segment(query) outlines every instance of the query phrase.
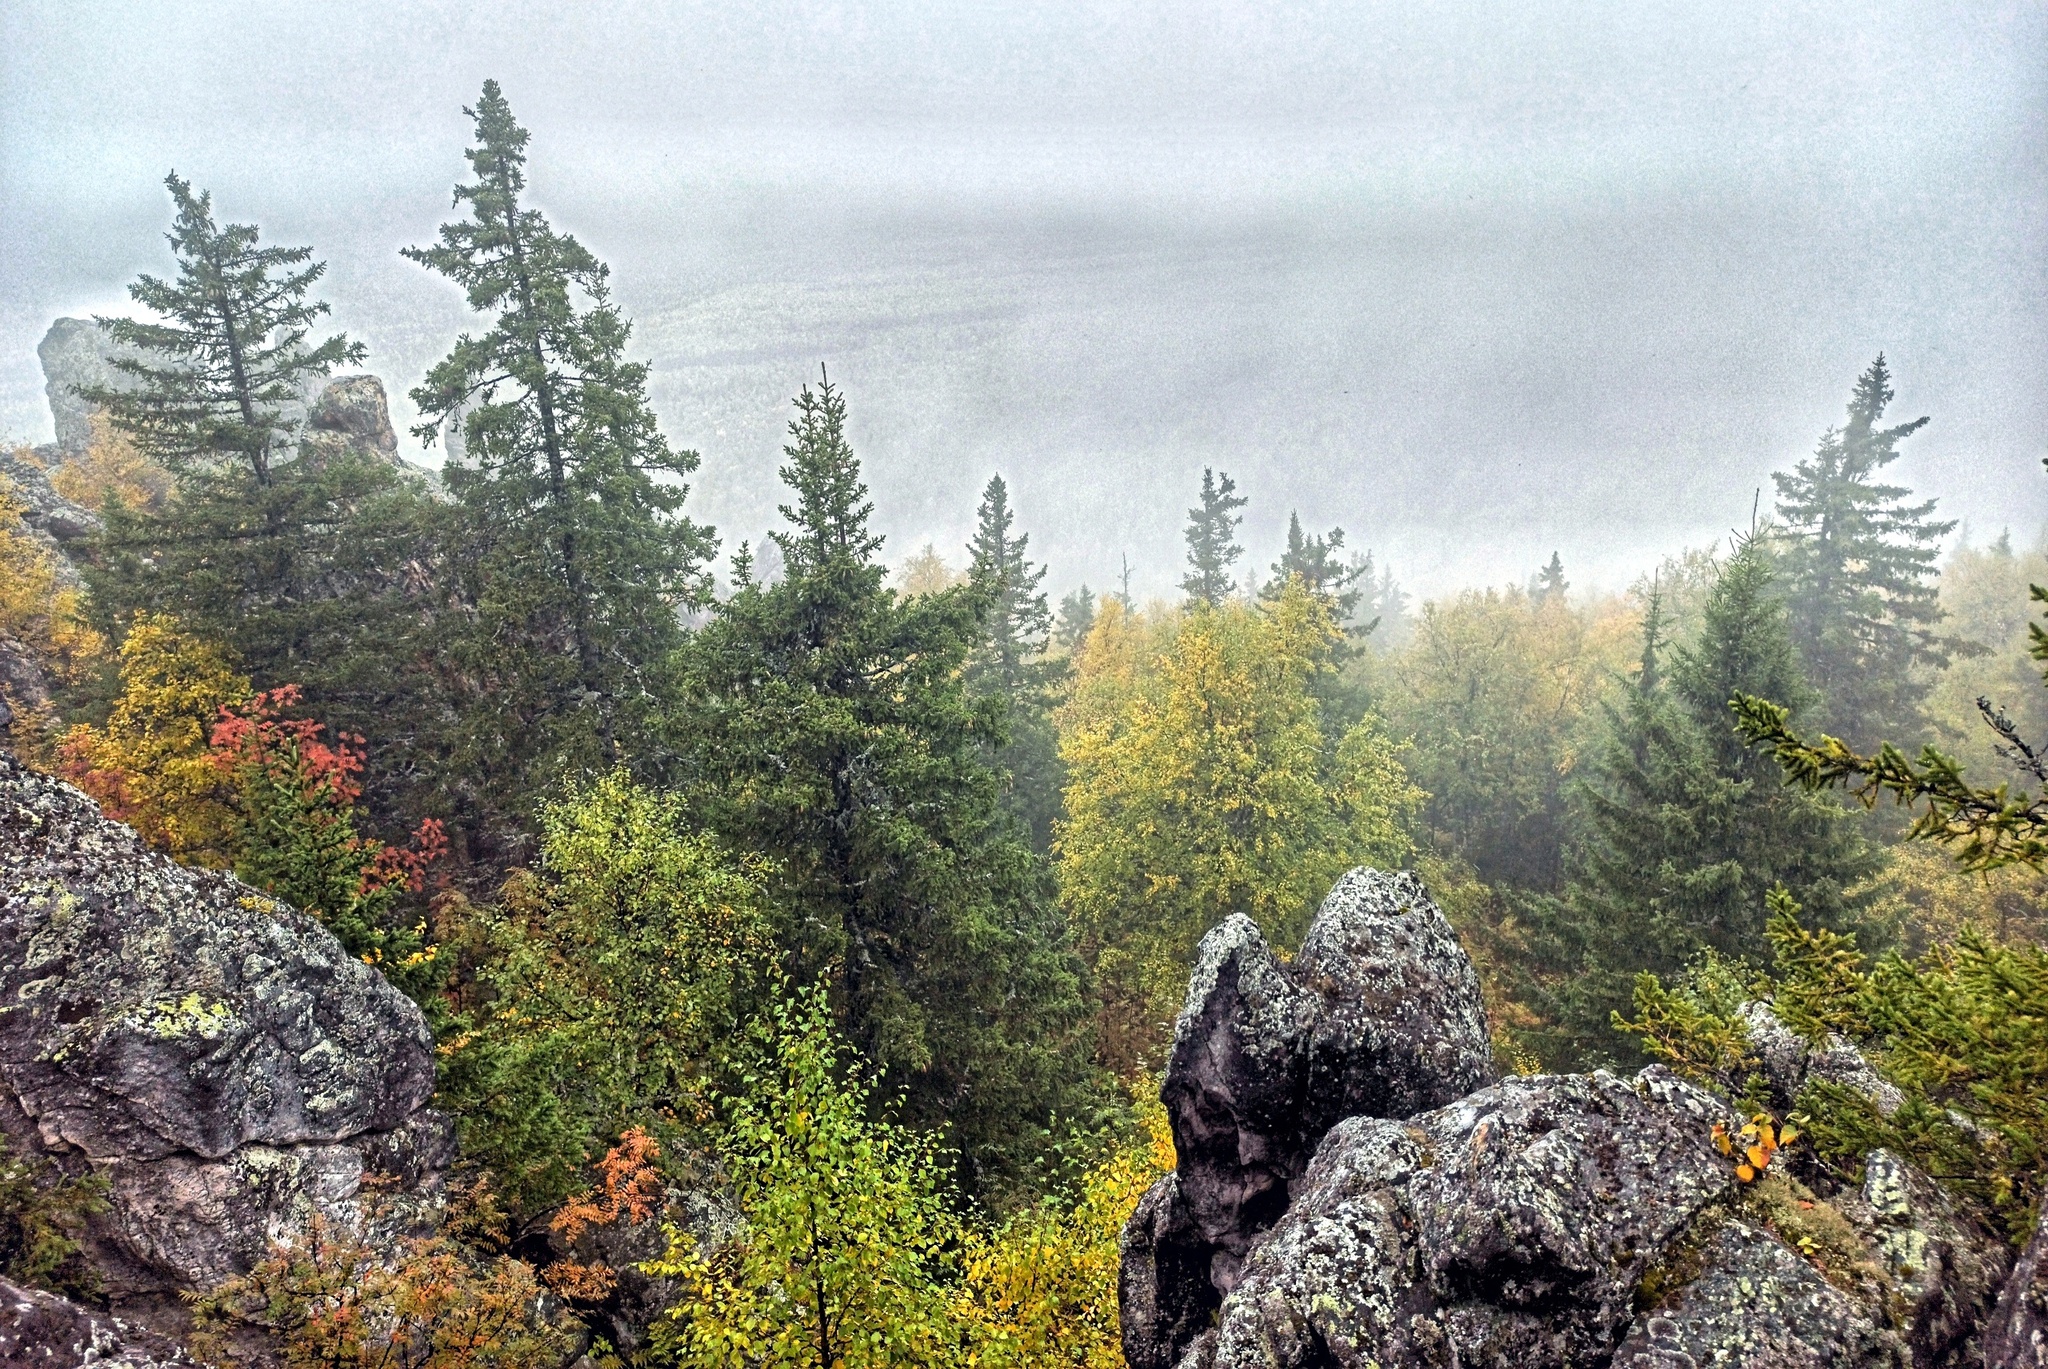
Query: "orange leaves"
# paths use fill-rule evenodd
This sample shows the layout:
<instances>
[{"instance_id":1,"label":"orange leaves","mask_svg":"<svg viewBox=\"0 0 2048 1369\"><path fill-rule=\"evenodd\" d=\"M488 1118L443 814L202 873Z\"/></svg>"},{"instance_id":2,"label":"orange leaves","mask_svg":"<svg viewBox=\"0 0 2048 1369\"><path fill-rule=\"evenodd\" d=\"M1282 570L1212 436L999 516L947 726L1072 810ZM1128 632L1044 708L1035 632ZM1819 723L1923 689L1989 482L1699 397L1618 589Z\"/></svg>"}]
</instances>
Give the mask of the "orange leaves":
<instances>
[{"instance_id":1,"label":"orange leaves","mask_svg":"<svg viewBox=\"0 0 2048 1369\"><path fill-rule=\"evenodd\" d=\"M1769 1166L1778 1151L1796 1141L1801 1133L1789 1124L1780 1128L1770 1114L1759 1112L1737 1132L1731 1133L1724 1123L1715 1122L1711 1134L1713 1142L1722 1155L1734 1161L1736 1177L1741 1183L1748 1184L1758 1179Z\"/></svg>"},{"instance_id":2,"label":"orange leaves","mask_svg":"<svg viewBox=\"0 0 2048 1369\"><path fill-rule=\"evenodd\" d=\"M666 1187L655 1161L661 1155L657 1141L638 1126L627 1129L598 1164L598 1184L566 1203L551 1220L550 1227L571 1245L594 1227L646 1221L660 1209ZM583 1263L565 1259L551 1263L543 1272L544 1281L565 1299L594 1304L608 1298L616 1282L615 1270L601 1262Z\"/></svg>"}]
</instances>

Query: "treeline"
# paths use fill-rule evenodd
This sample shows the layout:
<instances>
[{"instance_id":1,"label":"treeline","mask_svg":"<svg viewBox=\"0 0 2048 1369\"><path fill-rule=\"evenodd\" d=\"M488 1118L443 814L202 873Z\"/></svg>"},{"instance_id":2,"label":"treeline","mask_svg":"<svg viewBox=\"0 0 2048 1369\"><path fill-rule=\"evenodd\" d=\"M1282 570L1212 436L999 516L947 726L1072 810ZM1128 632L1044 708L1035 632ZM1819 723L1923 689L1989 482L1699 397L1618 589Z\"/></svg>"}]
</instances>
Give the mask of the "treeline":
<instances>
[{"instance_id":1,"label":"treeline","mask_svg":"<svg viewBox=\"0 0 2048 1369\"><path fill-rule=\"evenodd\" d=\"M1558 555L1524 584L1411 606L1385 566L1295 519L1270 573L1242 577L1243 494L1208 470L1189 512L1182 598L1146 604L1081 588L1053 608L1000 476L989 480L961 573L929 549L894 588L839 392L823 373L794 398L772 576L742 542L717 593L714 534L685 512L696 456L663 438L602 263L526 201L526 132L487 82L452 222L409 258L464 289L478 322L411 392L446 489L381 457L305 444L291 415L309 380L362 359L361 346L323 331L311 249L267 246L174 174L173 277L132 287L154 321L111 320L123 381L86 393L109 417L92 452L55 476L104 517L77 589L0 509L0 624L61 686L50 709L17 708L16 744L182 861L225 868L308 909L424 1006L442 1043L441 1100L462 1122L464 1215L416 1267L475 1316L537 1307L520 1292L538 1277L619 1348L646 1331L619 1321L621 1273L575 1244L589 1227L650 1218L669 1186L725 1191L742 1221L717 1241L681 1235L658 1270L687 1291L654 1340L674 1363L1049 1363L1115 1363L1115 1229L1169 1154L1140 1082L1159 1065L1199 937L1241 911L1284 948L1351 865L1419 865L1480 960L1504 1065L1567 1068L1640 1059L1639 976L1765 960L1771 897L1869 951L1952 942L1964 927L2021 943L2043 928L2040 876L2021 865L1969 876L1901 841L1901 821L1785 780L1778 757L1738 730L1734 699L1777 707L1784 727L1860 747L1937 740L1991 767L1964 675L2026 682L2024 584L2048 569L2003 541L1936 567L1951 525L1881 475L1925 419L1887 426L1891 379L1881 356L1856 383L1845 423L1778 481L1775 515L1727 545L1674 558L1624 596L1574 595ZM286 1258L208 1303L203 1320L294 1333L326 1314ZM534 1363L561 1347L532 1321Z\"/></svg>"}]
</instances>

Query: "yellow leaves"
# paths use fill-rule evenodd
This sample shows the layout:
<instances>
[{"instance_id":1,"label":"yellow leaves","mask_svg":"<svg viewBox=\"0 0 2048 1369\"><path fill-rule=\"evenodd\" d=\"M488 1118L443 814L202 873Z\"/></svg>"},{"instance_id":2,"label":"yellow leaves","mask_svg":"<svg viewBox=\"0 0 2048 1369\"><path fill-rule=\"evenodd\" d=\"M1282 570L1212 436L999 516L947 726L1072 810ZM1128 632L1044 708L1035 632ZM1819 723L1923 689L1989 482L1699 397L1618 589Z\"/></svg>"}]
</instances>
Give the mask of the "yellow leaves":
<instances>
[{"instance_id":1,"label":"yellow leaves","mask_svg":"<svg viewBox=\"0 0 2048 1369\"><path fill-rule=\"evenodd\" d=\"M103 511L111 498L117 498L129 509L153 514L161 511L173 488L172 476L145 456L130 436L114 425L105 413L99 412L90 416L90 437L87 452L60 465L50 474L51 484L58 494L93 511Z\"/></svg>"},{"instance_id":2,"label":"yellow leaves","mask_svg":"<svg viewBox=\"0 0 2048 1369\"><path fill-rule=\"evenodd\" d=\"M23 519L23 505L14 497L12 484L0 477L0 636L11 637L27 649L36 664L55 680L66 682L79 679L104 650L103 640L84 622L81 592L63 584L55 554L30 531ZM18 711L25 711L32 700L14 699Z\"/></svg>"},{"instance_id":3,"label":"yellow leaves","mask_svg":"<svg viewBox=\"0 0 2048 1369\"><path fill-rule=\"evenodd\" d=\"M1798 1140L1801 1134L1796 1127L1789 1124L1780 1129L1769 1113L1757 1113L1736 1132L1731 1133L1723 1122L1715 1122L1710 1133L1714 1145L1723 1156L1735 1160L1735 1175L1742 1184L1753 1183L1767 1170L1778 1151Z\"/></svg>"},{"instance_id":4,"label":"yellow leaves","mask_svg":"<svg viewBox=\"0 0 2048 1369\"><path fill-rule=\"evenodd\" d=\"M120 651L123 690L103 730L82 724L70 729L59 747L60 774L94 797L110 816L131 824L147 841L187 864L228 865L234 817L228 802L229 782L208 751L209 731L223 706L243 704L252 694L249 680L235 671L220 648L185 633L173 619L160 615L138 615Z\"/></svg>"}]
</instances>

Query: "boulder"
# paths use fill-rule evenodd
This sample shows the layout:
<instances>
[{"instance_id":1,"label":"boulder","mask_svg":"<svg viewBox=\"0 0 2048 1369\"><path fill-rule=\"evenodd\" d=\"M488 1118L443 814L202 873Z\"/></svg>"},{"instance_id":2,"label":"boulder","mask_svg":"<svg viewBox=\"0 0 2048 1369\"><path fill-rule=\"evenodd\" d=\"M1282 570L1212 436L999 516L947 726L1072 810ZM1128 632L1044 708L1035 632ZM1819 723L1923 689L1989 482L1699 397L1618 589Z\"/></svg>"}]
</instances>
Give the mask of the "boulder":
<instances>
[{"instance_id":1,"label":"boulder","mask_svg":"<svg viewBox=\"0 0 2048 1369\"><path fill-rule=\"evenodd\" d=\"M1325 899L1293 962L1282 966L1251 918L1235 915L1211 931L1200 946L1162 1089L1180 1162L1179 1172L1148 1197L1123 1235L1122 1295L1145 1310L1125 1322L1126 1354L1134 1365L1170 1365L1187 1343L1181 1329L1196 1325L1234 1287L1249 1247L1287 1210L1290 1190L1331 1125L1353 1115L1402 1117L1456 1100L1493 1079L1489 1040L1477 976L1448 923L1415 876L1357 869L1341 878Z\"/></svg>"},{"instance_id":2,"label":"boulder","mask_svg":"<svg viewBox=\"0 0 2048 1369\"><path fill-rule=\"evenodd\" d=\"M2022 1252L2005 1285L1983 1334L1983 1360L1985 1369L2048 1369L2048 1212L2037 1219L2035 1232Z\"/></svg>"},{"instance_id":3,"label":"boulder","mask_svg":"<svg viewBox=\"0 0 2048 1369\"><path fill-rule=\"evenodd\" d=\"M1732 1116L1722 1102L1654 1067L1632 1082L1607 1075L1511 1078L1448 1106L1404 1120L1358 1117L1341 1122L1325 1139L1281 1221L1253 1249L1193 1362L1223 1369L1396 1369L1407 1366L1557 1366L1602 1362L1634 1319L1636 1293L1659 1258L1735 1187L1730 1168L1711 1143L1711 1127Z\"/></svg>"},{"instance_id":4,"label":"boulder","mask_svg":"<svg viewBox=\"0 0 2048 1369\"><path fill-rule=\"evenodd\" d=\"M1866 1243L1888 1281L1888 1318L1906 1340L1915 1366L1977 1364L1976 1333L1987 1322L2011 1263L2010 1248L1974 1217L1970 1216L1931 1178L1890 1151L1879 1148L1865 1158L1862 1186L1835 1196L1834 1203Z\"/></svg>"},{"instance_id":5,"label":"boulder","mask_svg":"<svg viewBox=\"0 0 2048 1369\"><path fill-rule=\"evenodd\" d=\"M85 453L91 442L90 421L98 407L78 394L78 389L102 386L123 390L135 381L114 366L114 360L124 354L105 328L92 319L58 318L53 322L36 350L45 378L45 389L53 420L57 448L64 457Z\"/></svg>"},{"instance_id":6,"label":"boulder","mask_svg":"<svg viewBox=\"0 0 2048 1369\"><path fill-rule=\"evenodd\" d=\"M418 1008L310 918L221 873L188 870L149 850L128 827L104 819L87 796L0 753L0 1128L12 1144L107 1178L111 1212L93 1222L91 1251L116 1302L206 1286L252 1265L272 1241L299 1231L314 1212L347 1223L371 1218L358 1196L370 1186L392 1194L379 1219L410 1224L432 1208L453 1149L449 1123L424 1106L435 1082L431 1035Z\"/></svg>"},{"instance_id":7,"label":"boulder","mask_svg":"<svg viewBox=\"0 0 2048 1369\"><path fill-rule=\"evenodd\" d=\"M397 440L389 416L386 392L380 379L371 375L353 375L329 380L310 406L300 445L300 459L320 466L348 454L403 466L397 452Z\"/></svg>"},{"instance_id":8,"label":"boulder","mask_svg":"<svg viewBox=\"0 0 2048 1369\"><path fill-rule=\"evenodd\" d=\"M181 1369L194 1364L184 1351L166 1338L112 1316L87 1309L59 1296L0 1279L0 1369Z\"/></svg>"},{"instance_id":9,"label":"boulder","mask_svg":"<svg viewBox=\"0 0 2048 1369\"><path fill-rule=\"evenodd\" d=\"M44 543L59 554L59 571L71 585L81 583L65 555L65 548L100 531L102 523L98 514L56 493L44 465L38 463L46 455L54 460L60 453L47 447L36 449L34 457L0 447L0 495L21 506L22 522Z\"/></svg>"}]
</instances>

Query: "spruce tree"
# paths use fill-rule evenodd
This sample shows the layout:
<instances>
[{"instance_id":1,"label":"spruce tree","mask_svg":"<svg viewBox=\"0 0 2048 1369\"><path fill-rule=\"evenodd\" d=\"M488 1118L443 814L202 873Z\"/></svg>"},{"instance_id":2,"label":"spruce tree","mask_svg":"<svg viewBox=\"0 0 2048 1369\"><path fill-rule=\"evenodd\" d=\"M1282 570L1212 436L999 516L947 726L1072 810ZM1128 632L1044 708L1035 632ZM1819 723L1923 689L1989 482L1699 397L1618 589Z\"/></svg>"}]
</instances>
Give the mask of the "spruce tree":
<instances>
[{"instance_id":1,"label":"spruce tree","mask_svg":"<svg viewBox=\"0 0 2048 1369\"><path fill-rule=\"evenodd\" d=\"M1555 599L1561 601L1570 584L1565 577L1560 554L1555 550L1547 565L1538 573L1532 595L1538 602Z\"/></svg>"},{"instance_id":2,"label":"spruce tree","mask_svg":"<svg viewBox=\"0 0 2048 1369\"><path fill-rule=\"evenodd\" d=\"M990 600L985 639L969 657L966 674L971 690L1003 701L1007 737L994 754L994 764L1006 780L1005 806L1025 824L1038 851L1048 852L1064 779L1052 717L1055 687L1064 673L1064 662L1046 658L1053 621L1046 594L1039 588L1046 572L1028 559L1028 534L1011 534L1014 521L1006 486L999 475L991 478L979 509L977 533L969 545L970 577Z\"/></svg>"},{"instance_id":3,"label":"spruce tree","mask_svg":"<svg viewBox=\"0 0 2048 1369\"><path fill-rule=\"evenodd\" d=\"M845 1029L922 1126L949 1124L977 1180L991 1187L1016 1182L1055 1111L1072 1103L1083 1069L1081 982L1040 863L1001 808L998 777L987 758L1002 743L1001 702L968 689L964 667L986 645L995 593L986 579L906 599L889 590L859 464L846 439L844 398L825 381L799 393L782 477L795 496L774 539L786 568L774 584L754 579L749 558L735 558L735 589L682 651L683 681L671 736L687 762L694 805L733 846L768 858L785 962L800 979L831 973Z\"/></svg>"},{"instance_id":4,"label":"spruce tree","mask_svg":"<svg viewBox=\"0 0 2048 1369\"><path fill-rule=\"evenodd\" d=\"M1096 596L1085 583L1077 589L1062 597L1052 637L1054 643L1071 655L1087 638L1093 628L1096 615Z\"/></svg>"},{"instance_id":5,"label":"spruce tree","mask_svg":"<svg viewBox=\"0 0 2048 1369\"><path fill-rule=\"evenodd\" d=\"M1287 546L1280 559L1270 566L1274 576L1260 596L1269 601L1278 599L1290 578L1299 575L1309 591L1329 604L1338 623L1349 623L1365 591L1358 583L1371 572L1370 556L1361 561L1342 560L1345 536L1342 528L1334 528L1326 535L1305 535L1297 512L1290 514Z\"/></svg>"},{"instance_id":6,"label":"spruce tree","mask_svg":"<svg viewBox=\"0 0 2048 1369\"><path fill-rule=\"evenodd\" d=\"M1847 812L1830 797L1786 785L1770 757L1748 748L1737 732L1728 700L1737 693L1770 699L1796 711L1812 706L1814 694L1801 677L1770 557L1758 539L1739 545L1710 593L1698 642L1675 653L1667 675L1662 658L1664 619L1656 598L1645 623L1642 668L1607 712L1607 738L1573 795L1578 836L1568 855L1568 888L1549 911L1563 944L1554 955L1574 970L1550 995L1572 1045L1580 1052L1615 1049L1609 1016L1630 1006L1634 974L1646 969L1667 976L1708 948L1726 957L1763 957L1768 891L1782 883L1823 925L1857 928L1872 901L1865 884L1881 863Z\"/></svg>"},{"instance_id":7,"label":"spruce tree","mask_svg":"<svg viewBox=\"0 0 2048 1369\"><path fill-rule=\"evenodd\" d=\"M1185 533L1189 570L1179 584L1188 597L1189 606L1219 607L1235 588L1230 570L1243 555L1243 549L1234 539L1242 518L1237 512L1248 500L1236 494L1236 487L1229 476L1204 469L1200 506L1188 510L1189 522Z\"/></svg>"},{"instance_id":8,"label":"spruce tree","mask_svg":"<svg viewBox=\"0 0 2048 1369\"><path fill-rule=\"evenodd\" d=\"M168 238L178 269L175 280L143 275L129 291L157 320L100 320L129 354L114 360L129 384L81 390L148 455L176 475L171 497L156 514L111 500L89 573L95 611L105 629L119 636L139 613L170 614L189 632L226 648L258 688L301 685L307 705L342 730L375 735L373 767L407 751L405 697L419 678L392 667L405 658L408 590L402 568L427 560L427 504L417 484L374 456L347 455L319 462L298 460L296 440L303 392L336 365L362 361L365 349L338 333L314 342L310 332L329 307L310 295L325 269L306 247L263 246L256 225L215 222L210 197L174 174L166 180L177 214ZM389 810L394 774L381 767L366 778L374 807Z\"/></svg>"},{"instance_id":9,"label":"spruce tree","mask_svg":"<svg viewBox=\"0 0 2048 1369\"><path fill-rule=\"evenodd\" d=\"M697 454L670 449L645 398L647 366L625 358L631 326L609 295L606 266L524 201L527 141L496 81L487 81L473 110L476 143L466 154L476 178L453 192L470 217L443 225L437 246L405 249L405 256L457 283L490 326L479 335L464 335L412 394L424 418L416 433L431 444L459 423L461 458L446 467L453 508L453 599L444 661L465 694L446 763L472 800L508 824L564 766L588 775L623 760L645 760L646 732L661 689L657 671L683 638L679 614L703 600L712 534L680 514Z\"/></svg>"},{"instance_id":10,"label":"spruce tree","mask_svg":"<svg viewBox=\"0 0 2048 1369\"><path fill-rule=\"evenodd\" d=\"M1897 444L1929 423L1927 416L1889 427L1880 423L1893 396L1886 360L1881 353L1856 383L1844 427L1827 431L1812 457L1774 477L1786 540L1784 556L1793 635L1808 678L1821 694L1815 724L1866 748L1887 737L1902 742L1925 731L1921 709L1932 671L1948 664L1947 645L1936 629L1944 615L1937 601L1936 572L1941 540L1957 525L1932 519L1936 501L1909 502L1906 487L1876 483L1878 472L1898 457Z\"/></svg>"}]
</instances>

